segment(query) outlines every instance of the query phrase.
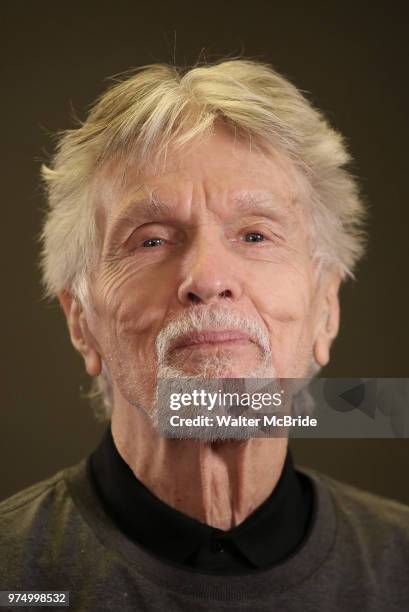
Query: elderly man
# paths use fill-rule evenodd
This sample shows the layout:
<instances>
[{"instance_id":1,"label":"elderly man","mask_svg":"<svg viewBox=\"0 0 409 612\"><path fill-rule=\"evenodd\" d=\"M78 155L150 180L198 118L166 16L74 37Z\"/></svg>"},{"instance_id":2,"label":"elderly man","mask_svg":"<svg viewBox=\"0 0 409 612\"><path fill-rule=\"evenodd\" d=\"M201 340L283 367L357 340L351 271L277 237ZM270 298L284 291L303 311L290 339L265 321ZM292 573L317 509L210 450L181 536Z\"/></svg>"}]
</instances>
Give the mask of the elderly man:
<instances>
[{"instance_id":1,"label":"elderly man","mask_svg":"<svg viewBox=\"0 0 409 612\"><path fill-rule=\"evenodd\" d=\"M72 610L249 610L403 610L409 603L409 510L405 506L346 486L315 471L294 469L286 437L248 437L202 439L199 432L184 438L165 437L158 426L158 384L161 379L309 378L327 363L339 323L338 286L350 275L363 250L362 225L364 211L354 179L346 167L349 157L342 139L293 85L266 65L254 61L232 60L185 70L155 64L136 71L104 93L80 127L62 134L52 165L43 169L50 202L43 233L43 274L48 295L58 297L66 317L71 338L96 386L109 425L100 445L90 457L1 503L1 589L69 591Z\"/></svg>"}]
</instances>

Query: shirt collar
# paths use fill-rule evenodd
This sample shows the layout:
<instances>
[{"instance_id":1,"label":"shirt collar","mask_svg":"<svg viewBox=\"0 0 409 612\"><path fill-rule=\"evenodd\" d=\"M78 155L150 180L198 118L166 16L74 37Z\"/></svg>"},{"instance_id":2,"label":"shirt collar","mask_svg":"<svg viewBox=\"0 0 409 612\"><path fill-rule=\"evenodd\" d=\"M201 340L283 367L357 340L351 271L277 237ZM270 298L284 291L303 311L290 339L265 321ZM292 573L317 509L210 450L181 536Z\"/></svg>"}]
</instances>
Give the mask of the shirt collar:
<instances>
[{"instance_id":1,"label":"shirt collar","mask_svg":"<svg viewBox=\"0 0 409 612\"><path fill-rule=\"evenodd\" d=\"M206 542L215 538L222 540L228 539L255 568L265 568L286 558L300 546L307 532L312 508L312 486L307 477L295 471L290 450L288 449L282 472L276 486L268 498L238 526L226 531L214 528L184 514L173 508L154 495L134 474L117 450L109 425L99 445L90 458L91 470L96 488L106 508L121 530L130 538L154 554L173 562L182 564Z\"/></svg>"}]
</instances>

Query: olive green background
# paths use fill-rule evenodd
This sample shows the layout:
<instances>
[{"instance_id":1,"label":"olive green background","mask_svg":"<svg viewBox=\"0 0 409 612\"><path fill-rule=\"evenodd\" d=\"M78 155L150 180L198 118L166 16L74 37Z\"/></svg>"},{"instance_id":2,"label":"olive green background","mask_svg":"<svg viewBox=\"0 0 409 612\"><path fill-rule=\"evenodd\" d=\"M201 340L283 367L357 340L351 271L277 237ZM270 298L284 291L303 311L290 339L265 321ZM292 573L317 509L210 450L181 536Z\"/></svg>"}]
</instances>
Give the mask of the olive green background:
<instances>
[{"instance_id":1,"label":"olive green background","mask_svg":"<svg viewBox=\"0 0 409 612\"><path fill-rule=\"evenodd\" d=\"M1 109L2 291L1 310L2 338L1 499L90 453L100 437L103 429L94 419L87 402L79 397L79 388L87 384L80 357L72 350L60 308L42 301L36 258L44 200L39 185L39 165L52 149L52 132L72 126L71 108L83 119L88 105L106 86L105 78L137 65L161 61L192 64L201 56L213 59L238 53L268 61L297 84L348 139L362 187L370 208L370 242L368 255L358 269L357 280L342 288L342 326L325 376L356 377L408 377L408 166L408 17L393 3L359 2L260 2L122 2L2 2L0 9L1 79ZM375 492L409 502L407 470L409 466L409 440L298 440L293 446L296 461Z\"/></svg>"}]
</instances>

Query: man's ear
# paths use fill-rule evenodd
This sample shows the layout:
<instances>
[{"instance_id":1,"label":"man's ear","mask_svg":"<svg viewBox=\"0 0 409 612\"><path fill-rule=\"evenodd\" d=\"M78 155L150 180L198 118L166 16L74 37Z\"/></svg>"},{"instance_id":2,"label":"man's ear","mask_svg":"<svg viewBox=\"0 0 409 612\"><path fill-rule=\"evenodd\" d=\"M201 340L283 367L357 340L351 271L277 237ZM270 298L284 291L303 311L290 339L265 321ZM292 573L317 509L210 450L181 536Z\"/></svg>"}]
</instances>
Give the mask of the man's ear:
<instances>
[{"instance_id":1,"label":"man's ear","mask_svg":"<svg viewBox=\"0 0 409 612\"><path fill-rule=\"evenodd\" d=\"M89 329L85 314L82 306L72 295L69 291L64 290L58 293L58 298L65 314L72 343L76 349L83 356L87 373L91 376L98 376L101 372L101 368L102 364L100 355L97 349L95 340Z\"/></svg>"},{"instance_id":2,"label":"man's ear","mask_svg":"<svg viewBox=\"0 0 409 612\"><path fill-rule=\"evenodd\" d=\"M322 280L322 285L319 290L320 294L319 299L319 309L317 321L313 351L316 362L322 367L326 365L329 361L330 355L330 348L333 341L338 334L340 318L339 295L339 290L341 279L340 274L333 273Z\"/></svg>"}]
</instances>

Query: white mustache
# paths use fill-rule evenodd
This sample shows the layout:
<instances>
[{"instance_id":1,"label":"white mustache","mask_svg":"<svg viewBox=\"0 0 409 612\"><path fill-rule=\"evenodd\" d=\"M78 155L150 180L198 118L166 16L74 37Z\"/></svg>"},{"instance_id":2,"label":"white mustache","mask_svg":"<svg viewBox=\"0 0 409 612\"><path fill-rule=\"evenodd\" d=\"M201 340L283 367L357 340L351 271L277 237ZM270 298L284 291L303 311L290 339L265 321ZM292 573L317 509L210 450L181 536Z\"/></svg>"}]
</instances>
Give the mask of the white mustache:
<instances>
[{"instance_id":1,"label":"white mustache","mask_svg":"<svg viewBox=\"0 0 409 612\"><path fill-rule=\"evenodd\" d=\"M204 310L196 308L182 313L166 325L157 336L155 344L159 363L164 363L170 347L176 343L184 336L193 332L198 332L206 330L220 330L222 329L237 330L248 335L252 341L258 345L264 355L271 354L270 339L266 329L260 322L253 319L247 318L242 315L227 309L212 309Z\"/></svg>"}]
</instances>

